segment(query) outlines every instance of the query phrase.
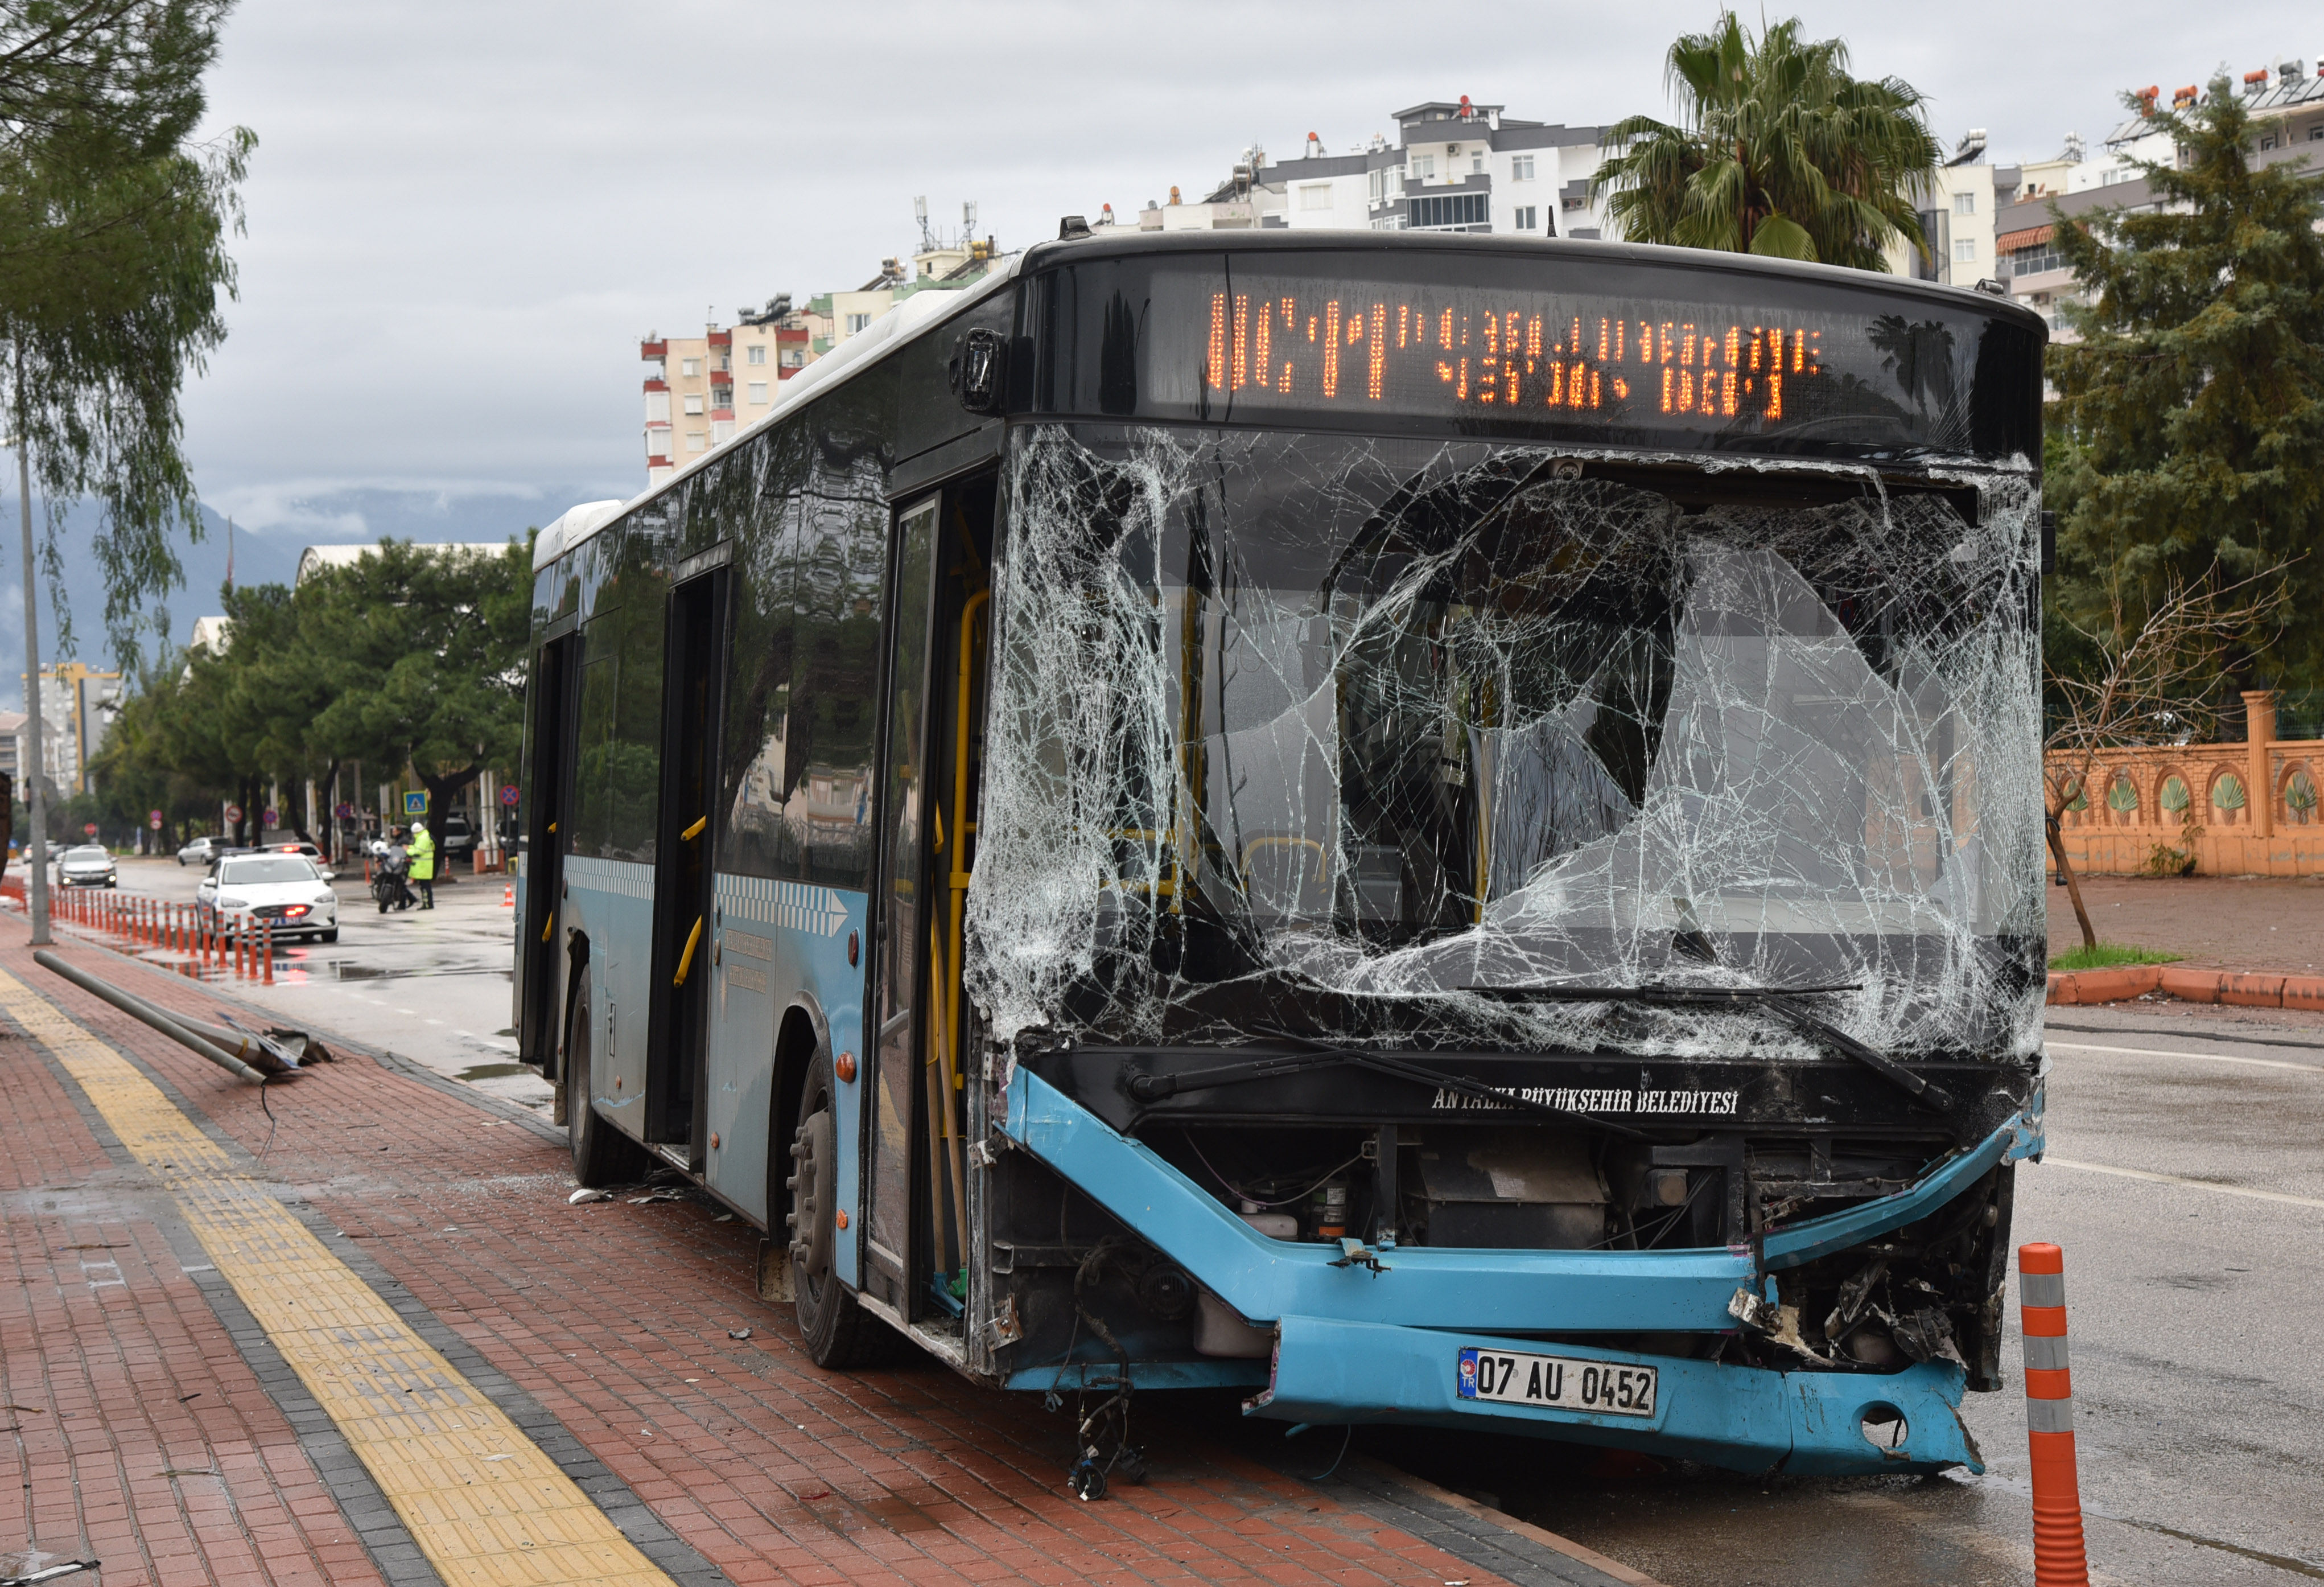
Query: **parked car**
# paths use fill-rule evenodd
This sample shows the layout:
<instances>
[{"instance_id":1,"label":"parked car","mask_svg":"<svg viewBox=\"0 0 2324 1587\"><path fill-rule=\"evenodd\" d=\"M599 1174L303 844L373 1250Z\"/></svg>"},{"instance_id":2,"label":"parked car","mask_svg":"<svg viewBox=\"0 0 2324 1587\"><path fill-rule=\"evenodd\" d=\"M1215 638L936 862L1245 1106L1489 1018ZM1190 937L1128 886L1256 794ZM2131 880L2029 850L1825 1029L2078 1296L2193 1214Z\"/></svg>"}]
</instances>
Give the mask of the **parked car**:
<instances>
[{"instance_id":1,"label":"parked car","mask_svg":"<svg viewBox=\"0 0 2324 1587\"><path fill-rule=\"evenodd\" d=\"M65 850L57 862L57 882L60 887L94 887L113 888L118 885L114 856L101 845L85 844Z\"/></svg>"},{"instance_id":2,"label":"parked car","mask_svg":"<svg viewBox=\"0 0 2324 1587\"><path fill-rule=\"evenodd\" d=\"M214 862L225 845L222 839L208 835L193 838L177 853L178 863L182 866L192 863L207 866Z\"/></svg>"},{"instance_id":3,"label":"parked car","mask_svg":"<svg viewBox=\"0 0 2324 1587\"><path fill-rule=\"evenodd\" d=\"M436 826L439 863L447 864L455 858L468 860L473 854L476 843L475 830L466 816L455 812L446 814Z\"/></svg>"},{"instance_id":4,"label":"parked car","mask_svg":"<svg viewBox=\"0 0 2324 1587\"><path fill-rule=\"evenodd\" d=\"M337 899L316 864L300 853L261 852L224 855L197 890L197 908L209 926L235 931L271 926L277 938L309 935L327 943L337 941Z\"/></svg>"}]
</instances>

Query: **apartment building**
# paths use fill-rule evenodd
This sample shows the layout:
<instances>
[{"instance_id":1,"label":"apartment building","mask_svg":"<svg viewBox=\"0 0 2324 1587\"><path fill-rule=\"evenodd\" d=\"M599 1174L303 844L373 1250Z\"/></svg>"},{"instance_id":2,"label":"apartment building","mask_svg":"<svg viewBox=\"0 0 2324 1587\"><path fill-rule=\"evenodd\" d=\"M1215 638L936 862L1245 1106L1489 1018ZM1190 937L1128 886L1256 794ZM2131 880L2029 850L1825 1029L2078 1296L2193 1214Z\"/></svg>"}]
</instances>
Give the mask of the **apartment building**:
<instances>
[{"instance_id":1,"label":"apartment building","mask_svg":"<svg viewBox=\"0 0 2324 1587\"><path fill-rule=\"evenodd\" d=\"M2142 163L2175 166L2182 156L2172 136L2153 125L2161 97L2158 86L2138 90L2141 107L2106 135L2096 156L2087 155L2080 137L2070 134L2060 157L2026 164L2015 201L2001 208L1995 221L1995 279L2051 323L2054 334L2073 335L2061 310L2076 300L2075 280L2056 249L2054 209L2070 222L2101 210L2136 212L2160 209L2165 202L2141 168ZM2263 165L2303 159L2324 170L2324 60L2311 74L2301 60L2288 59L2244 74L2240 89L2251 124L2247 158ZM2190 83L2173 92L2172 108L2182 112L2195 106L2202 89Z\"/></svg>"},{"instance_id":2,"label":"apartment building","mask_svg":"<svg viewBox=\"0 0 2324 1587\"><path fill-rule=\"evenodd\" d=\"M650 484L668 477L678 466L733 436L736 429L768 411L780 382L794 375L816 355L805 316L790 311L788 297L779 297L761 310L743 310L732 328L709 322L700 337L668 337L650 332L639 345L643 364L644 436Z\"/></svg>"},{"instance_id":3,"label":"apartment building","mask_svg":"<svg viewBox=\"0 0 2324 1587\"><path fill-rule=\"evenodd\" d=\"M825 293L811 300L807 311L817 356L862 331L897 303L921 291L957 291L985 275L996 255L996 240L988 238L937 244L932 241L911 255L908 269L900 258L883 259L880 273L855 291Z\"/></svg>"},{"instance_id":4,"label":"apartment building","mask_svg":"<svg viewBox=\"0 0 2324 1587\"><path fill-rule=\"evenodd\" d=\"M42 725L43 770L50 787L68 797L89 790L88 764L104 742L123 693L122 674L93 669L76 661L64 661L40 669L37 696Z\"/></svg>"},{"instance_id":5,"label":"apartment building","mask_svg":"<svg viewBox=\"0 0 2324 1587\"><path fill-rule=\"evenodd\" d=\"M1336 155L1312 132L1296 158L1273 162L1260 148L1247 149L1228 180L1199 203L1183 203L1176 188L1167 206L1150 202L1137 217L1140 229L1285 228L1405 229L1592 238L1603 235L1602 205L1589 195L1589 183L1603 159L1600 128L1511 118L1502 106L1474 104L1464 95L1456 100L1424 102L1394 113L1396 138L1376 134L1362 146Z\"/></svg>"},{"instance_id":6,"label":"apartment building","mask_svg":"<svg viewBox=\"0 0 2324 1587\"><path fill-rule=\"evenodd\" d=\"M650 331L639 344L643 374L644 439L650 487L668 478L679 468L770 412L782 383L916 291L960 289L988 272L995 244L989 239L929 246L912 255L908 271L898 258L883 259L879 275L853 291L825 293L795 309L788 294L780 294L760 309L742 309L731 328L709 321L700 337L672 337Z\"/></svg>"}]
</instances>

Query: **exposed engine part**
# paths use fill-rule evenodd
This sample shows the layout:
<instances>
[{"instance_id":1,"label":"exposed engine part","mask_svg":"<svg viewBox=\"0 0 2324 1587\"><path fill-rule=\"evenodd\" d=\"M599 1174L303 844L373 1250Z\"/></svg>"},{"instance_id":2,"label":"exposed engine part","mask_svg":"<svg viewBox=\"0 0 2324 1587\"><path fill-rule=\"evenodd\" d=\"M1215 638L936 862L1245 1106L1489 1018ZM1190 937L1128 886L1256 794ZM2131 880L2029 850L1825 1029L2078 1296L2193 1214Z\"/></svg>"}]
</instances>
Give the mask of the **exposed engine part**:
<instances>
[{"instance_id":1,"label":"exposed engine part","mask_svg":"<svg viewBox=\"0 0 2324 1587\"><path fill-rule=\"evenodd\" d=\"M1178 1321L1189 1315L1195 1306L1196 1291L1192 1278L1176 1265L1159 1261L1150 1264L1139 1277L1136 1287L1139 1302L1150 1315L1162 1321Z\"/></svg>"},{"instance_id":2,"label":"exposed engine part","mask_svg":"<svg viewBox=\"0 0 2324 1587\"><path fill-rule=\"evenodd\" d=\"M1419 1146L1414 1193L1425 1210L1426 1243L1437 1246L1584 1250L1604 1241L1609 1197L1585 1137L1529 1130L1477 1131L1472 1145L1455 1140Z\"/></svg>"}]
</instances>

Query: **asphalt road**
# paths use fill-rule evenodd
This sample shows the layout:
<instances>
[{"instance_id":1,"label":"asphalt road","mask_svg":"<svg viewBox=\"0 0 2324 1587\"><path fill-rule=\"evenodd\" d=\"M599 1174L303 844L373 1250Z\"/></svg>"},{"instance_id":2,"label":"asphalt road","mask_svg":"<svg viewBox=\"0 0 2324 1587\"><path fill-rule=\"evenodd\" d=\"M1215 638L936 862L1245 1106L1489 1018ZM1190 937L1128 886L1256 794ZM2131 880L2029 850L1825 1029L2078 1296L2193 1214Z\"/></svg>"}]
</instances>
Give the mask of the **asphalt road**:
<instances>
[{"instance_id":1,"label":"asphalt road","mask_svg":"<svg viewBox=\"0 0 2324 1587\"><path fill-rule=\"evenodd\" d=\"M2015 1240L2055 1240L2066 1251L2078 1435L2093 1581L2143 1583L2287 1582L2324 1577L2324 1466L2316 1453L2324 1402L2315 1307L2324 1300L2324 1029L2252 1011L2141 1005L2053 1010L2048 1160L2020 1168ZM2032 1582L2024 1411L2013 1326L2004 1392L1970 1397L1964 1414L1989 1463L1985 1476L1831 1480L1745 1479L1504 1439L1364 1432L1356 1446L1580 1542L1674 1587L1997 1586ZM530 1105L546 1107L549 1088L511 1062L508 964L512 922L497 880L471 878L438 889L438 910L379 917L356 875L341 880L341 941L284 950L274 986L235 988L291 1020L340 1030ZM124 887L190 901L200 872L165 862L124 862ZM1231 1411L1188 1406L1188 1420L1216 1421ZM1221 1423L1215 1430L1242 1442L1255 1434Z\"/></svg>"}]
</instances>

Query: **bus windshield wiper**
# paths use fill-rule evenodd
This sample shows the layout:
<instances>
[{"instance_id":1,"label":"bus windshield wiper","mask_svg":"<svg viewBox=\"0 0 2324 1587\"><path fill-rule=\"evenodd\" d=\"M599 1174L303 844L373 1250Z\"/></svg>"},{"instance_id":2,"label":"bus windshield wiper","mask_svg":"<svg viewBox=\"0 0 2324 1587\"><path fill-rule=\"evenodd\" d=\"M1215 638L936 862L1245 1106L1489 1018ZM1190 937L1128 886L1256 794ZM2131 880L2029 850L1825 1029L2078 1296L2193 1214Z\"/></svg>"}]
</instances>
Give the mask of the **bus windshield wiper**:
<instances>
[{"instance_id":1,"label":"bus windshield wiper","mask_svg":"<svg viewBox=\"0 0 2324 1587\"><path fill-rule=\"evenodd\" d=\"M1861 989L1860 983L1796 987L1699 986L1649 983L1633 986L1594 986L1568 983L1545 983L1530 985L1471 986L1461 989L1515 1001L1576 1002L1620 1001L1665 1007L1765 1006L1796 1029L1836 1053L1865 1066L1915 1097L1942 1110L1951 1107L1951 1099L1941 1087L1883 1053L1852 1037L1807 1008L1800 999Z\"/></svg>"},{"instance_id":2,"label":"bus windshield wiper","mask_svg":"<svg viewBox=\"0 0 2324 1587\"><path fill-rule=\"evenodd\" d=\"M1477 1098L1497 1105L1549 1114L1567 1121L1585 1124L1629 1137L1646 1139L1644 1132L1609 1121L1574 1113L1465 1076L1447 1075L1418 1063L1384 1054L1324 1046L1286 1032L1270 1031L1271 1035L1310 1050L1208 1067L1184 1074L1139 1074L1127 1083L1130 1095L1142 1102L1157 1102L1176 1094L1296 1074L1324 1067L1349 1066Z\"/></svg>"}]
</instances>

